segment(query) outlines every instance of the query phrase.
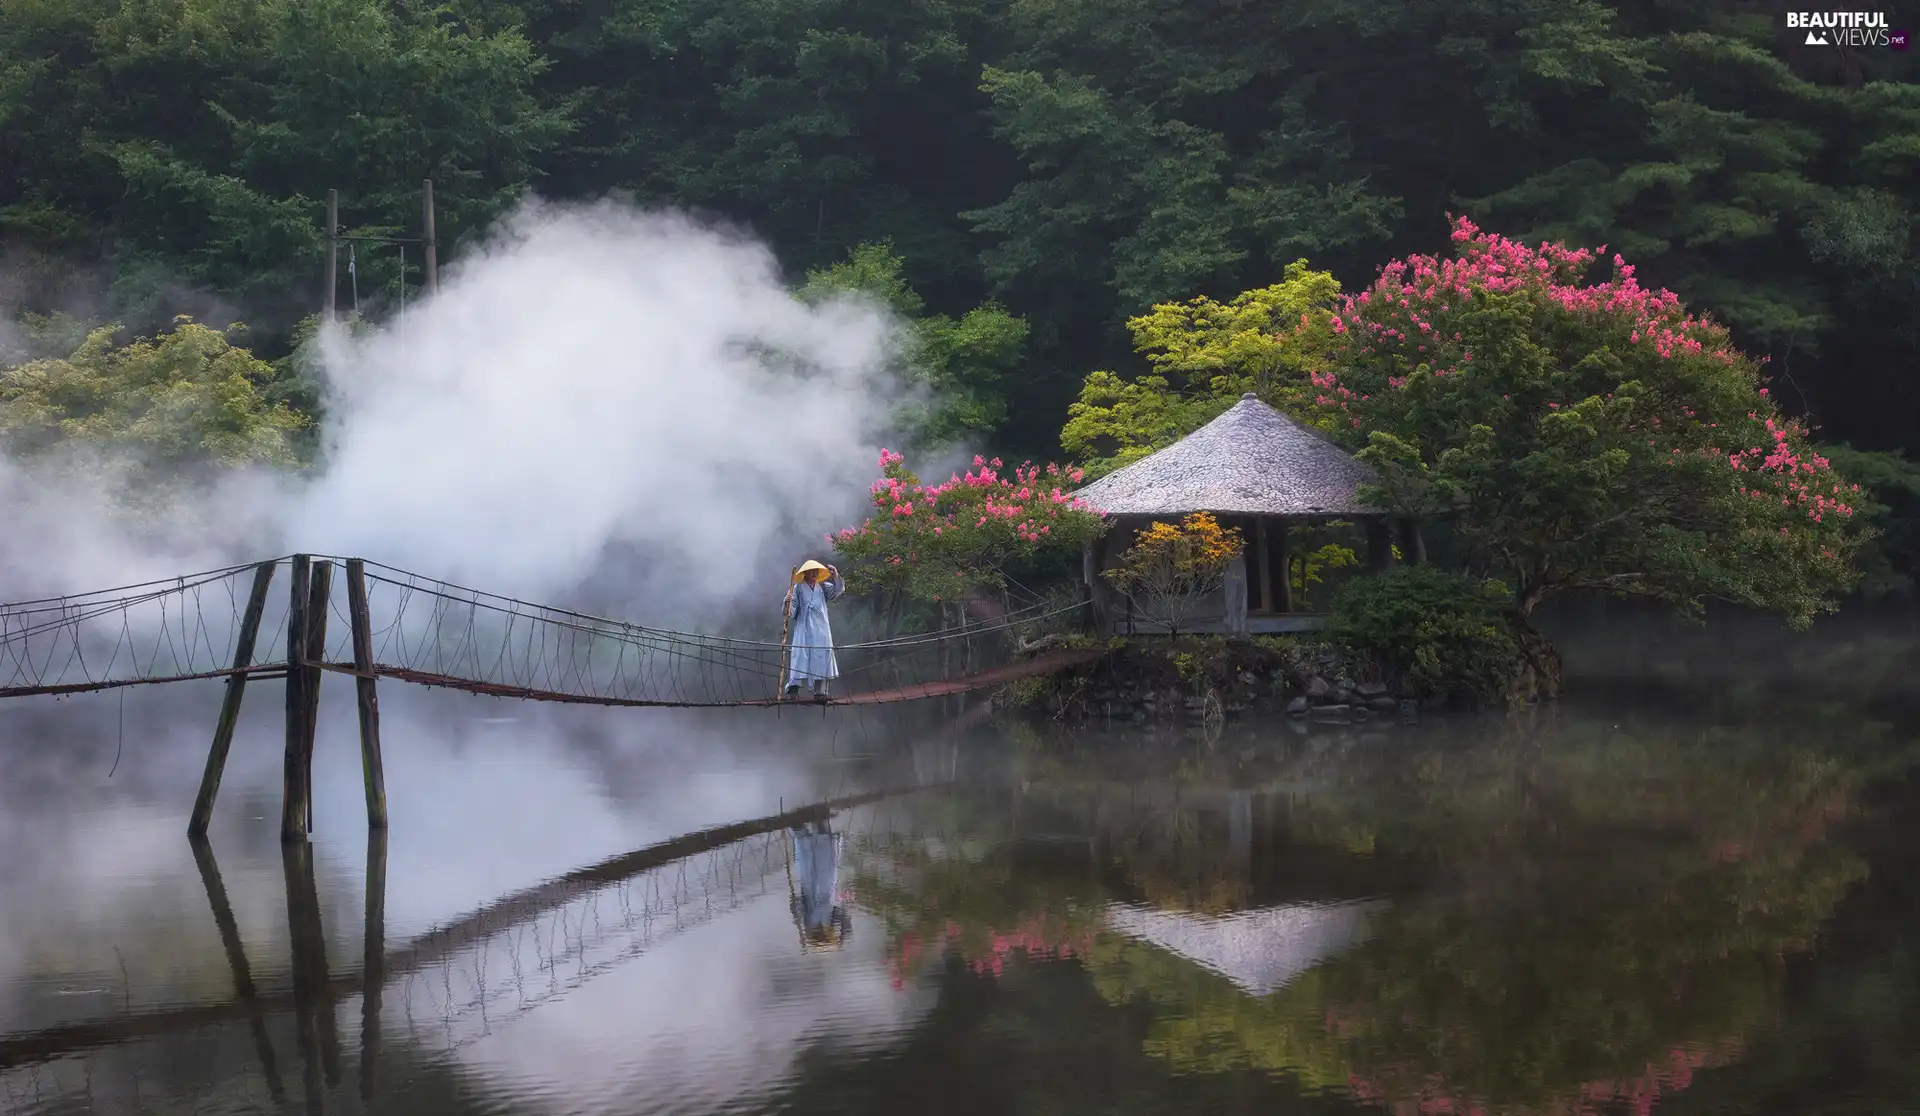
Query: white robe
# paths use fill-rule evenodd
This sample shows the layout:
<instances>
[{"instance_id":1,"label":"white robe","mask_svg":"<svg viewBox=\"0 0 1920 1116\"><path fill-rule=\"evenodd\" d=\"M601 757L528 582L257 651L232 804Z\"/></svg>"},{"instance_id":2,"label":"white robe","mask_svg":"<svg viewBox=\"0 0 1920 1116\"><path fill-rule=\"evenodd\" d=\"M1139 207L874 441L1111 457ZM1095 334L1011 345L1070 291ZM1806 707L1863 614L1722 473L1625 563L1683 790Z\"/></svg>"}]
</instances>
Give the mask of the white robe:
<instances>
[{"instance_id":1,"label":"white robe","mask_svg":"<svg viewBox=\"0 0 1920 1116\"><path fill-rule=\"evenodd\" d=\"M794 585L791 594L792 619L788 685L792 686L837 678L839 674L826 605L844 592L844 581L836 574L817 586L803 582Z\"/></svg>"}]
</instances>

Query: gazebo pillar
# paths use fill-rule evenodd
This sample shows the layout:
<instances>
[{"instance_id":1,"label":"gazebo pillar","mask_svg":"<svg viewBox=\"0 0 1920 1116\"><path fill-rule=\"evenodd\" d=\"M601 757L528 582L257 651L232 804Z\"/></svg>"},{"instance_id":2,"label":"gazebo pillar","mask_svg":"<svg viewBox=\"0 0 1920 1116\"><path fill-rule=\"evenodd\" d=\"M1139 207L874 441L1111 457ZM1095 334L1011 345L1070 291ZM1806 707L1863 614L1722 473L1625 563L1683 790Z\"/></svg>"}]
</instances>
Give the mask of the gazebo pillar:
<instances>
[{"instance_id":1,"label":"gazebo pillar","mask_svg":"<svg viewBox=\"0 0 1920 1116\"><path fill-rule=\"evenodd\" d=\"M1273 612L1272 591L1272 564L1268 528L1268 516L1255 516L1254 521L1255 533L1254 548L1255 560L1252 571L1254 590L1250 598L1261 613Z\"/></svg>"},{"instance_id":2,"label":"gazebo pillar","mask_svg":"<svg viewBox=\"0 0 1920 1116\"><path fill-rule=\"evenodd\" d=\"M1376 516L1368 519L1366 527L1368 558L1369 568L1375 572L1382 572L1390 567L1392 556L1391 534L1386 518Z\"/></svg>"},{"instance_id":3,"label":"gazebo pillar","mask_svg":"<svg viewBox=\"0 0 1920 1116\"><path fill-rule=\"evenodd\" d=\"M1426 559L1424 541L1417 518L1409 516L1401 519L1399 523L1400 548L1405 563L1411 565L1425 565Z\"/></svg>"},{"instance_id":4,"label":"gazebo pillar","mask_svg":"<svg viewBox=\"0 0 1920 1116\"><path fill-rule=\"evenodd\" d=\"M1277 575L1278 580L1274 583L1275 597L1273 605L1274 611L1284 614L1293 612L1291 584L1291 555L1289 541L1289 521L1283 517L1275 520L1274 544L1272 551L1270 579Z\"/></svg>"},{"instance_id":5,"label":"gazebo pillar","mask_svg":"<svg viewBox=\"0 0 1920 1116\"><path fill-rule=\"evenodd\" d=\"M1249 606L1249 571L1250 563L1243 549L1242 553L1234 558L1227 568L1222 587L1225 626L1230 634L1243 634L1247 631Z\"/></svg>"}]
</instances>

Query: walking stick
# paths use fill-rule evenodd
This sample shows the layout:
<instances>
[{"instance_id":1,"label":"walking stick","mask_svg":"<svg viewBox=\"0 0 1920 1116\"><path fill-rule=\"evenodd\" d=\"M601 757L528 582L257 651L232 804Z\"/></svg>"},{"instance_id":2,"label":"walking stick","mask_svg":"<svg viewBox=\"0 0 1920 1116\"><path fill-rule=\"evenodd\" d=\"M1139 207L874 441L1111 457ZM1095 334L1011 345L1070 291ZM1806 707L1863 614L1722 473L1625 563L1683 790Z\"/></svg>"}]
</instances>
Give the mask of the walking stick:
<instances>
[{"instance_id":1,"label":"walking stick","mask_svg":"<svg viewBox=\"0 0 1920 1116\"><path fill-rule=\"evenodd\" d=\"M795 565L791 572L789 589L783 602L783 626L780 644L781 648L781 658L776 695L776 700L783 700L786 693L791 662L790 648L793 594L793 579L797 579L799 567Z\"/></svg>"}]
</instances>

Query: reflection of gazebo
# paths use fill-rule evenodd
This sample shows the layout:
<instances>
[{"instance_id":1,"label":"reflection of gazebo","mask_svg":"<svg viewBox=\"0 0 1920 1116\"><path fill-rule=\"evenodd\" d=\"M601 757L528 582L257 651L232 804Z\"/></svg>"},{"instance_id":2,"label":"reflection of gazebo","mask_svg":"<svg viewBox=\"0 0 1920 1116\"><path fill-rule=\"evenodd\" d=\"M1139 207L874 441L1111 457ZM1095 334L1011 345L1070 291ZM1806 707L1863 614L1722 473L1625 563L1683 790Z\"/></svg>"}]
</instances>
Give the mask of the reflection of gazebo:
<instances>
[{"instance_id":1,"label":"reflection of gazebo","mask_svg":"<svg viewBox=\"0 0 1920 1116\"><path fill-rule=\"evenodd\" d=\"M1171 952L1220 975L1251 996L1267 996L1303 973L1365 939L1369 915L1387 906L1383 900L1333 904L1287 904L1218 918L1118 904L1108 910L1108 924L1114 931Z\"/></svg>"},{"instance_id":2,"label":"reflection of gazebo","mask_svg":"<svg viewBox=\"0 0 1920 1116\"><path fill-rule=\"evenodd\" d=\"M1099 575L1115 563L1134 531L1156 518L1169 520L1196 512L1214 512L1224 527L1238 528L1246 544L1246 555L1205 613L1213 618L1190 626L1193 631L1280 632L1317 628L1320 618L1294 612L1286 529L1289 524L1350 520L1365 524L1370 563L1381 569L1391 560L1391 540L1384 512L1360 500L1357 489L1376 480L1373 471L1320 434L1297 423L1248 393L1229 410L1188 436L1081 489L1077 495L1106 514L1115 529L1086 549L1084 576L1093 598L1095 620L1102 631L1131 625L1125 602Z\"/></svg>"}]
</instances>

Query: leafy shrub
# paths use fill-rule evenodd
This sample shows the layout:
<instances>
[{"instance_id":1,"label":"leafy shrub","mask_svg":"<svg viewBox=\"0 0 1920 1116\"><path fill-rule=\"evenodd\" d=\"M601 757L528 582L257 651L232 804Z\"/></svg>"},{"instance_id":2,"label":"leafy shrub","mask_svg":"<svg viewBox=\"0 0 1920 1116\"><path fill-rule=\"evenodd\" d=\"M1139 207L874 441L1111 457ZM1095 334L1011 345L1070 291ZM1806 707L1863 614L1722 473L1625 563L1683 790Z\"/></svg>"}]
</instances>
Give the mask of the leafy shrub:
<instances>
[{"instance_id":1,"label":"leafy shrub","mask_svg":"<svg viewBox=\"0 0 1920 1116\"><path fill-rule=\"evenodd\" d=\"M1522 671L1522 649L1509 619L1511 595L1499 582L1481 582L1431 566L1398 567L1380 575L1357 578L1341 588L1335 597L1326 639L1373 657L1388 675L1417 697L1491 704L1502 701L1511 693Z\"/></svg>"},{"instance_id":2,"label":"leafy shrub","mask_svg":"<svg viewBox=\"0 0 1920 1116\"><path fill-rule=\"evenodd\" d=\"M1229 565L1243 553L1243 543L1237 530L1222 528L1210 513L1199 512L1187 516L1177 525L1157 521L1137 532L1135 542L1123 555L1118 565L1104 574L1139 607L1146 619L1165 624L1173 634L1209 593L1219 589Z\"/></svg>"}]
</instances>

